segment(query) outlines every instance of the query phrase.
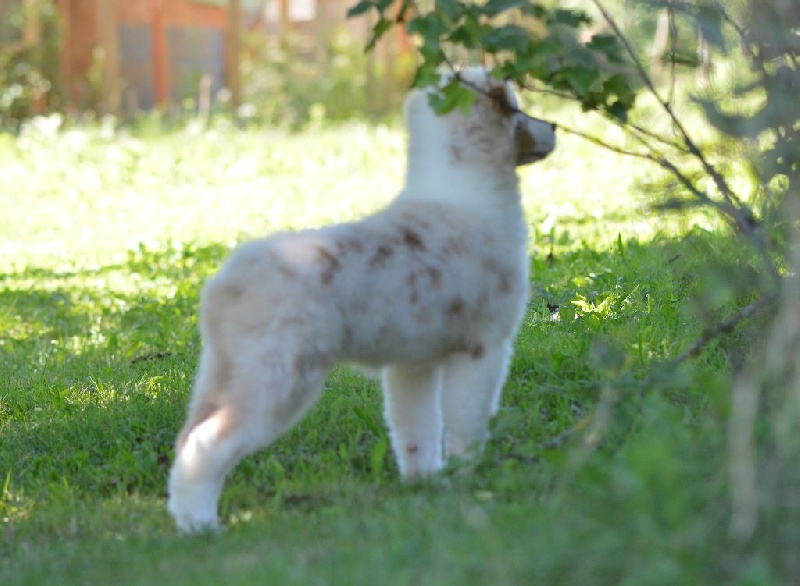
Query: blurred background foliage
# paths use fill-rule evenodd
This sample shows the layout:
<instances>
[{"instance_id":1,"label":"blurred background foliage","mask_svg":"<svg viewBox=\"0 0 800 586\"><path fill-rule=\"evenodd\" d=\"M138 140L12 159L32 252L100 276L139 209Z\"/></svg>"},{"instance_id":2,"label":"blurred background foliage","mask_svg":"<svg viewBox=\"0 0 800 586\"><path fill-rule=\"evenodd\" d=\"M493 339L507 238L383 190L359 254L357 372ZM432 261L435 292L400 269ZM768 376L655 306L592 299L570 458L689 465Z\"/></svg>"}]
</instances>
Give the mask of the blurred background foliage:
<instances>
[{"instance_id":1,"label":"blurred background foliage","mask_svg":"<svg viewBox=\"0 0 800 586\"><path fill-rule=\"evenodd\" d=\"M42 2L38 25L41 32L39 42L35 43L25 36L28 29L27 11L22 3L5 4L0 15L0 91L0 129L18 129L22 122L35 116L59 110L63 106L59 70L60 27L54 4L48 1Z\"/></svg>"},{"instance_id":2,"label":"blurred background foliage","mask_svg":"<svg viewBox=\"0 0 800 586\"><path fill-rule=\"evenodd\" d=\"M592 419L552 442L554 448L580 437L585 450L611 444L637 429L649 439L637 456L643 461L658 453L659 465L691 468L690 482L702 482L703 471L721 483L703 497L716 499L718 524L708 530L728 584L795 584L800 576L800 337L800 161L798 93L800 89L800 4L795 0L653 0L563 1L491 0L487 2L364 0L352 3L353 18L370 18L372 34L362 39L334 29L310 49L306 40L288 35L276 41L248 34L243 55L244 100L235 117L252 125L293 128L363 117L394 117L409 85L436 85L441 69L477 61L494 65L524 88L524 96L547 99L548 113L564 132L580 133L583 116L599 116L613 131L586 137L606 147L658 165L662 171L645 186L659 214L690 207L708 207L727 223L729 243L719 247L742 252L735 258L710 249L701 251L695 304L706 331L695 345L644 375L630 373L628 356L609 342L597 342L597 368L608 368L608 398L601 400ZM21 13L13 9L5 23L11 39L0 47L0 126L13 131L32 117L53 112L65 114L58 69L59 24L50 2L42 0L41 26L49 31L36 46L20 44L26 25ZM688 454L665 448L658 426L682 421L679 399L668 419L649 412L648 394L684 384L688 376L694 389L715 388L722 380L733 381L708 413L694 414L697 427L724 428L724 439ZM724 374L716 378L687 366L704 347L736 333ZM398 27L403 27L412 40L411 51L379 60L362 50ZM468 104L472 90L453 83L434 93L435 103L442 111ZM188 120L197 117L197 103L188 98L171 116ZM94 111L91 100L73 117ZM213 115L227 121L231 116L221 108ZM102 75L86 79L88 85L102 83Z\"/></svg>"},{"instance_id":3,"label":"blurred background foliage","mask_svg":"<svg viewBox=\"0 0 800 586\"><path fill-rule=\"evenodd\" d=\"M309 47L307 39L299 35L288 34L277 41L272 41L263 35L250 33L247 37L242 68L244 79L244 105L238 114L249 122L287 128L302 128L306 123L337 122L358 119L380 119L393 115L398 111L406 90L409 86L414 66L413 56L408 53L397 54L390 60L378 60L364 52L363 42L349 34L344 28L332 29L319 47ZM301 58L312 52L316 52L315 58Z\"/></svg>"}]
</instances>

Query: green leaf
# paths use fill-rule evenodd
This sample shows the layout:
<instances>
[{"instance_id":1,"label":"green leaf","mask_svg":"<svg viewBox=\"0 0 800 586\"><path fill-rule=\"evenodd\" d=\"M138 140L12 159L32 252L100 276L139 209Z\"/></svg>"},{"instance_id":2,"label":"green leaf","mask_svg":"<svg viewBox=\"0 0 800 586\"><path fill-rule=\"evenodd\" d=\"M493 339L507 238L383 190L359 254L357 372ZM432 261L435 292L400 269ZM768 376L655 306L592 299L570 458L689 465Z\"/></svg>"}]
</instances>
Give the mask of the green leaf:
<instances>
[{"instance_id":1,"label":"green leaf","mask_svg":"<svg viewBox=\"0 0 800 586\"><path fill-rule=\"evenodd\" d=\"M465 88L461 88L467 90L460 93L456 106L459 110L465 114L468 114L471 110L474 104L477 99L477 93L473 90Z\"/></svg>"},{"instance_id":2,"label":"green leaf","mask_svg":"<svg viewBox=\"0 0 800 586\"><path fill-rule=\"evenodd\" d=\"M438 84L441 77L437 69L438 63L432 59L431 61L427 60L419 66L412 81L411 86L417 88L422 88ZM443 58L443 54L439 56Z\"/></svg>"},{"instance_id":3,"label":"green leaf","mask_svg":"<svg viewBox=\"0 0 800 586\"><path fill-rule=\"evenodd\" d=\"M452 32L448 35L447 40L455 44L459 44L467 49L476 49L480 47L480 42L482 27L474 13L467 13L461 24L453 28Z\"/></svg>"},{"instance_id":4,"label":"green leaf","mask_svg":"<svg viewBox=\"0 0 800 586\"><path fill-rule=\"evenodd\" d=\"M410 21L407 26L407 33L414 35L418 35L422 38L423 44L428 50L439 50L440 42L440 38L449 30L438 14L431 12Z\"/></svg>"},{"instance_id":5,"label":"green leaf","mask_svg":"<svg viewBox=\"0 0 800 586\"><path fill-rule=\"evenodd\" d=\"M446 18L452 21L458 21L462 14L463 10L461 3L457 0L435 0L435 11Z\"/></svg>"},{"instance_id":6,"label":"green leaf","mask_svg":"<svg viewBox=\"0 0 800 586\"><path fill-rule=\"evenodd\" d=\"M371 9L376 7L375 0L361 0L354 6L350 7L347 11L347 18L351 18L362 15L369 11Z\"/></svg>"},{"instance_id":7,"label":"green leaf","mask_svg":"<svg viewBox=\"0 0 800 586\"><path fill-rule=\"evenodd\" d=\"M508 24L488 31L483 34L481 39L484 50L490 53L495 53L503 51L511 51L517 53L525 53L529 51L532 45L531 33L526 29L516 25Z\"/></svg>"},{"instance_id":8,"label":"green leaf","mask_svg":"<svg viewBox=\"0 0 800 586\"><path fill-rule=\"evenodd\" d=\"M620 63L623 59L623 53L621 44L615 35L598 35L593 36L589 42L585 46L594 51L598 51L605 55L608 60L613 63Z\"/></svg>"},{"instance_id":9,"label":"green leaf","mask_svg":"<svg viewBox=\"0 0 800 586\"><path fill-rule=\"evenodd\" d=\"M613 104L605 109L606 113L613 118L618 120L623 123L627 122L628 118L628 113L630 109L630 105L618 101Z\"/></svg>"},{"instance_id":10,"label":"green leaf","mask_svg":"<svg viewBox=\"0 0 800 586\"><path fill-rule=\"evenodd\" d=\"M477 11L486 16L494 17L510 10L518 9L527 14L540 17L547 11L542 6L537 3L531 2L528 0L489 0L485 5L476 7Z\"/></svg>"},{"instance_id":11,"label":"green leaf","mask_svg":"<svg viewBox=\"0 0 800 586\"><path fill-rule=\"evenodd\" d=\"M366 46L365 50L368 51L374 48L378 41L382 38L385 33L393 27L395 23L384 18L385 17L380 17L380 18L373 27L372 34Z\"/></svg>"},{"instance_id":12,"label":"green leaf","mask_svg":"<svg viewBox=\"0 0 800 586\"><path fill-rule=\"evenodd\" d=\"M469 112L473 105L477 96L473 90L460 84L458 80L454 78L446 85L437 92L431 94L429 98L429 102L431 106L438 115L443 115L457 108L465 113Z\"/></svg>"},{"instance_id":13,"label":"green leaf","mask_svg":"<svg viewBox=\"0 0 800 586\"><path fill-rule=\"evenodd\" d=\"M599 71L596 69L592 69L584 67L574 66L576 67L568 67L561 69L558 73L559 77L563 78L578 97L585 97L599 78Z\"/></svg>"},{"instance_id":14,"label":"green leaf","mask_svg":"<svg viewBox=\"0 0 800 586\"><path fill-rule=\"evenodd\" d=\"M556 9L551 14L550 18L551 22L573 28L577 28L583 25L587 25L593 23L591 18L585 11L570 9Z\"/></svg>"}]
</instances>

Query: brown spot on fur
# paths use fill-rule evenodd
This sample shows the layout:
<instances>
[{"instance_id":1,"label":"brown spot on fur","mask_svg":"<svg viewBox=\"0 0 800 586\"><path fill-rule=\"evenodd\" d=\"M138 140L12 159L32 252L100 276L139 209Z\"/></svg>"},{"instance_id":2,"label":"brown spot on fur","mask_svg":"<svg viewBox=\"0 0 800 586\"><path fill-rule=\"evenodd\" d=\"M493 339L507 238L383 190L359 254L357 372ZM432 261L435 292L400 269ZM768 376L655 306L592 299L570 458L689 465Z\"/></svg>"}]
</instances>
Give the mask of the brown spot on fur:
<instances>
[{"instance_id":1,"label":"brown spot on fur","mask_svg":"<svg viewBox=\"0 0 800 586\"><path fill-rule=\"evenodd\" d=\"M457 145L451 145L450 148L451 161L456 164L461 163L463 159L463 154L461 148Z\"/></svg>"},{"instance_id":2,"label":"brown spot on fur","mask_svg":"<svg viewBox=\"0 0 800 586\"><path fill-rule=\"evenodd\" d=\"M511 277L511 272L508 268L503 266L493 259L486 259L483 263L485 270L496 276L499 282L498 286L499 292L506 294L511 293L513 289Z\"/></svg>"},{"instance_id":3,"label":"brown spot on fur","mask_svg":"<svg viewBox=\"0 0 800 586\"><path fill-rule=\"evenodd\" d=\"M300 325L306 322L304 318L297 316L290 316L281 319L278 323L278 327L282 329L296 325Z\"/></svg>"},{"instance_id":4,"label":"brown spot on fur","mask_svg":"<svg viewBox=\"0 0 800 586\"><path fill-rule=\"evenodd\" d=\"M440 287L442 280L442 271L435 267L427 267L427 273L431 281L432 287Z\"/></svg>"},{"instance_id":5,"label":"brown spot on fur","mask_svg":"<svg viewBox=\"0 0 800 586\"><path fill-rule=\"evenodd\" d=\"M328 250L320 246L317 247L317 252L321 261L325 265L321 274L321 283L328 286L332 281L334 276L341 268L339 260Z\"/></svg>"},{"instance_id":6,"label":"brown spot on fur","mask_svg":"<svg viewBox=\"0 0 800 586\"><path fill-rule=\"evenodd\" d=\"M416 304L418 300L419 295L418 290L416 285L417 277L416 273L410 273L408 276L406 281L410 289L410 295L409 300L412 305Z\"/></svg>"},{"instance_id":7,"label":"brown spot on fur","mask_svg":"<svg viewBox=\"0 0 800 586\"><path fill-rule=\"evenodd\" d=\"M468 248L462 238L449 238L441 248L442 257L447 258L453 256L462 256L467 253Z\"/></svg>"},{"instance_id":8,"label":"brown spot on fur","mask_svg":"<svg viewBox=\"0 0 800 586\"><path fill-rule=\"evenodd\" d=\"M417 453L419 450L419 448L417 444L410 444L406 446L406 451L409 455L413 455Z\"/></svg>"},{"instance_id":9,"label":"brown spot on fur","mask_svg":"<svg viewBox=\"0 0 800 586\"><path fill-rule=\"evenodd\" d=\"M352 238L342 241L338 241L336 244L337 251L339 254L343 254L348 251L356 253L362 253L364 250L364 243L356 238Z\"/></svg>"},{"instance_id":10,"label":"brown spot on fur","mask_svg":"<svg viewBox=\"0 0 800 586\"><path fill-rule=\"evenodd\" d=\"M484 356L485 350L483 344L477 344L470 352L471 357L475 360L480 360Z\"/></svg>"},{"instance_id":11,"label":"brown spot on fur","mask_svg":"<svg viewBox=\"0 0 800 586\"><path fill-rule=\"evenodd\" d=\"M448 308L448 312L453 316L460 315L464 310L464 302L462 298L456 296L451 302Z\"/></svg>"},{"instance_id":12,"label":"brown spot on fur","mask_svg":"<svg viewBox=\"0 0 800 586\"><path fill-rule=\"evenodd\" d=\"M279 263L278 267L278 271L284 276L291 279L295 278L297 276L294 270L288 266Z\"/></svg>"},{"instance_id":13,"label":"brown spot on fur","mask_svg":"<svg viewBox=\"0 0 800 586\"><path fill-rule=\"evenodd\" d=\"M375 254L372 257L369 262L369 266L373 268L383 266L389 258L393 255L394 251L389 245L382 244L377 247Z\"/></svg>"},{"instance_id":14,"label":"brown spot on fur","mask_svg":"<svg viewBox=\"0 0 800 586\"><path fill-rule=\"evenodd\" d=\"M401 235L403 243L412 249L416 249L425 250L425 246L423 241L420 235L415 231L408 227L403 227L401 230Z\"/></svg>"}]
</instances>

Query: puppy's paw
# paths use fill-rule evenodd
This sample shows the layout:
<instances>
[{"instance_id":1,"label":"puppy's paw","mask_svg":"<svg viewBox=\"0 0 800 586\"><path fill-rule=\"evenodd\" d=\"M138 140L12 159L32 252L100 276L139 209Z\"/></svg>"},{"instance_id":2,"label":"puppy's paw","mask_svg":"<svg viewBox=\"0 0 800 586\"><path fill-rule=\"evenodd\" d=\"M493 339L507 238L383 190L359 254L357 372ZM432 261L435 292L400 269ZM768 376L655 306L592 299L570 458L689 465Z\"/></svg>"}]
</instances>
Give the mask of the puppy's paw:
<instances>
[{"instance_id":1,"label":"puppy's paw","mask_svg":"<svg viewBox=\"0 0 800 586\"><path fill-rule=\"evenodd\" d=\"M217 514L217 496L219 491L215 483L199 483L177 482L173 476L170 483L167 509L172 516L179 530L185 533L213 532L218 530L219 526Z\"/></svg>"}]
</instances>

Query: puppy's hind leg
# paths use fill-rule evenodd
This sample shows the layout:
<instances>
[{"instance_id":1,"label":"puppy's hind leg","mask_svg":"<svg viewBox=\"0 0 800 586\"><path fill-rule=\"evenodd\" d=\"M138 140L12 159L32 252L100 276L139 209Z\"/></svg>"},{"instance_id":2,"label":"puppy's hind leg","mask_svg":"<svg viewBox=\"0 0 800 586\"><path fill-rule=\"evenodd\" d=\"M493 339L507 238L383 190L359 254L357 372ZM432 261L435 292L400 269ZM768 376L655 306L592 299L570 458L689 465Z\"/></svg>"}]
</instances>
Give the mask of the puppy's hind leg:
<instances>
[{"instance_id":1,"label":"puppy's hind leg","mask_svg":"<svg viewBox=\"0 0 800 586\"><path fill-rule=\"evenodd\" d=\"M395 365L383 369L382 378L385 400L385 413L398 466L402 477L408 479L429 476L442 468L442 423L440 390L441 384L441 371L437 365L415 366L405 366Z\"/></svg>"},{"instance_id":2,"label":"puppy's hind leg","mask_svg":"<svg viewBox=\"0 0 800 586\"><path fill-rule=\"evenodd\" d=\"M175 461L170 474L168 508L180 530L188 532L213 529L217 526L217 505L226 476L241 459L272 442L302 416L320 395L327 370L327 364L317 356L291 354L277 346L239 354L228 366L212 349L205 350L188 419L178 438Z\"/></svg>"},{"instance_id":3,"label":"puppy's hind leg","mask_svg":"<svg viewBox=\"0 0 800 586\"><path fill-rule=\"evenodd\" d=\"M175 450L175 460L171 469L168 487L168 509L180 529L185 532L215 528L217 522L216 511L217 503L227 469L232 458L231 447L226 448L227 454L217 453L215 461L209 462L209 454L225 430L233 424L231 407L227 393L231 371L229 361L208 342L203 349L186 421L177 438Z\"/></svg>"},{"instance_id":4,"label":"puppy's hind leg","mask_svg":"<svg viewBox=\"0 0 800 586\"><path fill-rule=\"evenodd\" d=\"M489 420L496 413L512 354L512 345L509 340L498 344L480 344L470 352L453 354L445 363L443 376L442 397L445 431L445 449L447 456L466 456L470 448L479 448L487 438Z\"/></svg>"}]
</instances>

